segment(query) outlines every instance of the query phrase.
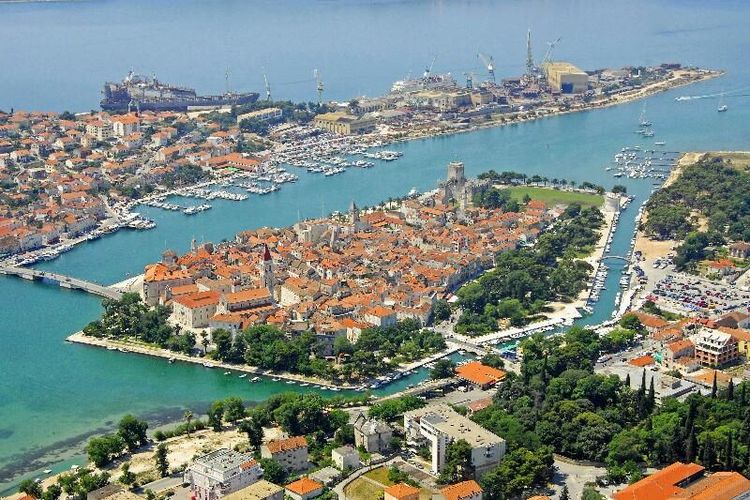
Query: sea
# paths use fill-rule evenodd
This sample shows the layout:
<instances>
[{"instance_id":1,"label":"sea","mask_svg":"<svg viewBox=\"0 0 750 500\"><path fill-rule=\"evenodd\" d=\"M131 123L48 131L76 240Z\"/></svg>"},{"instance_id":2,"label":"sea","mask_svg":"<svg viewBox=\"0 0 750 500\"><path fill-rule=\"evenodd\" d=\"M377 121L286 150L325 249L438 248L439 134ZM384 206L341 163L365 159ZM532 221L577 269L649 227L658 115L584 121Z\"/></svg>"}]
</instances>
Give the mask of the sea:
<instances>
[{"instance_id":1,"label":"sea","mask_svg":"<svg viewBox=\"0 0 750 500\"><path fill-rule=\"evenodd\" d=\"M605 168L623 147L665 141L665 151L750 149L750 33L750 3L745 1L651 0L492 1L488 0L214 0L92 0L47 2L0 2L0 110L97 110L104 81L121 79L130 69L208 93L255 90L264 93L263 74L267 74L274 99L316 100L315 68L323 78L325 99L345 100L354 96L377 96L387 91L394 80L420 75L432 64L433 72L451 72L460 82L466 73L474 73L476 81L488 77L477 53L492 54L498 78L521 75L525 66L527 29L531 29L534 58L541 61L551 41L559 38L551 58L569 61L585 69L649 65L670 62L726 70L726 76L647 98L648 115L656 135L648 140L634 134L644 104L640 102L509 126L409 142L392 146L405 154L398 160L328 178L299 171L300 181L268 196L254 196L243 202L213 201L213 209L193 216L147 208L141 211L159 225L152 231L123 231L86 244L40 267L109 285L140 273L166 249L187 250L194 238L197 242L229 240L241 229L294 224L297 220L346 209L352 200L362 207L416 190L434 189L450 161L463 161L469 176L491 169L516 171L603 185L625 184L636 199L621 219L611 253L624 256L633 234L635 212L656 187L651 179L615 180ZM42 477L41 469L59 471L86 460L81 449L88 436L110 431L123 414L132 413L159 425L178 419L186 408L202 414L212 400L236 394L249 402L260 402L275 393L308 389L268 380L253 384L217 370L64 343L64 338L98 316L101 301L84 293L0 276L0 494L10 493L22 477ZM622 265L610 260L611 275L593 314L581 323L595 323L610 318ZM422 371L385 389L390 393L427 376ZM721 92L729 109L725 114L715 112ZM676 102L676 96L700 97Z\"/></svg>"}]
</instances>

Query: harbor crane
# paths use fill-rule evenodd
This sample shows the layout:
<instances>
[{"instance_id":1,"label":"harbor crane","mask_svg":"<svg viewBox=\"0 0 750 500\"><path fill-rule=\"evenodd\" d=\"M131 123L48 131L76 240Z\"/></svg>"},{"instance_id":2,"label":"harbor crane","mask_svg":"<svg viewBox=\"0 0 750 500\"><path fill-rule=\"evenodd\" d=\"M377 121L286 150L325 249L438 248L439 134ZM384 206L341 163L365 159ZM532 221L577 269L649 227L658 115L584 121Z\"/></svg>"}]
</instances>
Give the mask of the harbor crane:
<instances>
[{"instance_id":1,"label":"harbor crane","mask_svg":"<svg viewBox=\"0 0 750 500\"><path fill-rule=\"evenodd\" d=\"M265 85L266 97L266 101L268 102L272 102L272 98L270 85L265 71L264 69L263 76Z\"/></svg>"},{"instance_id":2,"label":"harbor crane","mask_svg":"<svg viewBox=\"0 0 750 500\"><path fill-rule=\"evenodd\" d=\"M471 72L465 72L463 73L466 79L466 88L469 89L473 89L474 87L474 83L473 85L474 79L474 74Z\"/></svg>"},{"instance_id":3,"label":"harbor crane","mask_svg":"<svg viewBox=\"0 0 750 500\"><path fill-rule=\"evenodd\" d=\"M494 60L492 56L484 54L480 52L478 56L486 67L490 78L493 83L496 83L494 67Z\"/></svg>"},{"instance_id":4,"label":"harbor crane","mask_svg":"<svg viewBox=\"0 0 750 500\"><path fill-rule=\"evenodd\" d=\"M563 38L558 37L557 39L551 42L547 42L548 48L543 59L542 64L543 65L548 63L551 62L552 54L553 50L556 46L562 39Z\"/></svg>"},{"instance_id":5,"label":"harbor crane","mask_svg":"<svg viewBox=\"0 0 750 500\"><path fill-rule=\"evenodd\" d=\"M437 57L437 55L434 55L430 65L426 68L424 73L423 74L423 78L428 78L430 75Z\"/></svg>"},{"instance_id":6,"label":"harbor crane","mask_svg":"<svg viewBox=\"0 0 750 500\"><path fill-rule=\"evenodd\" d=\"M324 89L324 85L319 73L318 69L314 69L314 77L316 82L316 86L318 98L318 105L322 104L322 97Z\"/></svg>"},{"instance_id":7,"label":"harbor crane","mask_svg":"<svg viewBox=\"0 0 750 500\"><path fill-rule=\"evenodd\" d=\"M532 78L536 72L536 68L534 63L532 46L531 37L531 29L528 29L527 34L527 46L526 69L526 73L529 78Z\"/></svg>"}]
</instances>

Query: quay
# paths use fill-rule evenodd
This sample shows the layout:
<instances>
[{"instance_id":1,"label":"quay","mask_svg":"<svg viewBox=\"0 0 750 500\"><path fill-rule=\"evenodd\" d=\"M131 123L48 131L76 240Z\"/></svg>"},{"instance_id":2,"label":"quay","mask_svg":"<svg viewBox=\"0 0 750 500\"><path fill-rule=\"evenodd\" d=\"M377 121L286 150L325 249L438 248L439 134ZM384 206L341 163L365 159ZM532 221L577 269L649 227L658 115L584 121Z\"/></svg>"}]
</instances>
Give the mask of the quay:
<instances>
[{"instance_id":1,"label":"quay","mask_svg":"<svg viewBox=\"0 0 750 500\"><path fill-rule=\"evenodd\" d=\"M57 285L64 288L75 289L105 298L117 300L121 298L123 294L121 291L88 281L60 274L35 269L12 266L0 266L0 274L16 276L31 281L38 280Z\"/></svg>"}]
</instances>

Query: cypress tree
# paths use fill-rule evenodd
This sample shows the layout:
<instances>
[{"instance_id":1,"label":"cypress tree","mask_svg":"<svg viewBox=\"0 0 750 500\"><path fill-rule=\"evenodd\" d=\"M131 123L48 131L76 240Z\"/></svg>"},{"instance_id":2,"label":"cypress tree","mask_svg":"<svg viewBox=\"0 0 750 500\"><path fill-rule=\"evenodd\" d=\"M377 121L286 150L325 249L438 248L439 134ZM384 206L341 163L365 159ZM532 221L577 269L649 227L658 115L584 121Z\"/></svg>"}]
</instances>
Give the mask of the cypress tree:
<instances>
[{"instance_id":1,"label":"cypress tree","mask_svg":"<svg viewBox=\"0 0 750 500\"><path fill-rule=\"evenodd\" d=\"M673 429L673 433L671 438L670 447L671 448L670 453L670 461L672 462L680 460L683 460L683 456L685 452L685 441L684 436L681 429L679 425L675 425Z\"/></svg>"},{"instance_id":2,"label":"cypress tree","mask_svg":"<svg viewBox=\"0 0 750 500\"><path fill-rule=\"evenodd\" d=\"M746 403L746 385L744 382L740 384L740 396L739 403L740 407L744 407Z\"/></svg>"},{"instance_id":3,"label":"cypress tree","mask_svg":"<svg viewBox=\"0 0 750 500\"><path fill-rule=\"evenodd\" d=\"M712 470L715 459L715 453L713 443L711 437L707 435L703 446L701 462L704 467L709 470Z\"/></svg>"},{"instance_id":4,"label":"cypress tree","mask_svg":"<svg viewBox=\"0 0 750 500\"><path fill-rule=\"evenodd\" d=\"M650 383L647 400L647 407L649 412L653 411L655 407L655 394L654 381L654 377L652 377Z\"/></svg>"},{"instance_id":5,"label":"cypress tree","mask_svg":"<svg viewBox=\"0 0 750 500\"><path fill-rule=\"evenodd\" d=\"M733 445L733 434L730 432L727 438L725 452L725 458L724 462L727 470L732 471L734 467L733 452L734 454Z\"/></svg>"},{"instance_id":6,"label":"cypress tree","mask_svg":"<svg viewBox=\"0 0 750 500\"><path fill-rule=\"evenodd\" d=\"M630 388L630 375L631 374L627 373L624 384L626 388ZM743 387L744 389L744 386Z\"/></svg>"},{"instance_id":7,"label":"cypress tree","mask_svg":"<svg viewBox=\"0 0 750 500\"><path fill-rule=\"evenodd\" d=\"M560 495L559 500L570 500L570 497L568 487L569 486L565 485L562 490Z\"/></svg>"},{"instance_id":8,"label":"cypress tree","mask_svg":"<svg viewBox=\"0 0 750 500\"><path fill-rule=\"evenodd\" d=\"M685 456L687 462L695 462L696 456L698 445L697 439L695 433L695 427L690 427L688 438L686 444L686 458Z\"/></svg>"},{"instance_id":9,"label":"cypress tree","mask_svg":"<svg viewBox=\"0 0 750 500\"><path fill-rule=\"evenodd\" d=\"M694 424L696 412L696 401L692 397L689 401L689 405L684 427L686 434L694 427Z\"/></svg>"},{"instance_id":10,"label":"cypress tree","mask_svg":"<svg viewBox=\"0 0 750 500\"><path fill-rule=\"evenodd\" d=\"M716 398L718 388L717 385L717 374L716 370L714 370L713 377L713 381L711 394L711 398L714 399Z\"/></svg>"},{"instance_id":11,"label":"cypress tree","mask_svg":"<svg viewBox=\"0 0 750 500\"><path fill-rule=\"evenodd\" d=\"M726 397L727 395L727 400L731 401L734 400L734 384L732 379L730 379L727 389Z\"/></svg>"},{"instance_id":12,"label":"cypress tree","mask_svg":"<svg viewBox=\"0 0 750 500\"><path fill-rule=\"evenodd\" d=\"M644 395L646 391L646 370L647 369L643 368L641 382L640 390Z\"/></svg>"}]
</instances>

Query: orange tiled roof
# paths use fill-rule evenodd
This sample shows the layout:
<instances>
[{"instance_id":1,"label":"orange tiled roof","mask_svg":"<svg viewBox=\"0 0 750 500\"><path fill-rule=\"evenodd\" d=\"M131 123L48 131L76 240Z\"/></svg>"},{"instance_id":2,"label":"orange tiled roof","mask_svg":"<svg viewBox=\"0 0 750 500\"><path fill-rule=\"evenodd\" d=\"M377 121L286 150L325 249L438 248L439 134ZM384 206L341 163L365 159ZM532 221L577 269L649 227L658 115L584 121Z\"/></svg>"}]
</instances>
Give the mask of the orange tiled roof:
<instances>
[{"instance_id":1,"label":"orange tiled roof","mask_svg":"<svg viewBox=\"0 0 750 500\"><path fill-rule=\"evenodd\" d=\"M654 364L655 361L653 357L649 355L644 355L646 356L642 356L635 358L631 359L628 363L635 366L640 367L644 367L649 365Z\"/></svg>"},{"instance_id":2,"label":"orange tiled roof","mask_svg":"<svg viewBox=\"0 0 750 500\"><path fill-rule=\"evenodd\" d=\"M285 439L273 440L268 442L266 446L271 453L278 453L284 451L292 450L300 448L307 448L308 444L304 436L296 436Z\"/></svg>"},{"instance_id":3,"label":"orange tiled roof","mask_svg":"<svg viewBox=\"0 0 750 500\"><path fill-rule=\"evenodd\" d=\"M218 304L220 295L217 291L207 291L205 292L200 292L183 295L173 298L174 302L178 303L190 309L195 309Z\"/></svg>"},{"instance_id":4,"label":"orange tiled roof","mask_svg":"<svg viewBox=\"0 0 750 500\"><path fill-rule=\"evenodd\" d=\"M483 491L479 484L473 480L468 480L445 487L441 489L441 493L445 498L445 500L463 500L482 493Z\"/></svg>"},{"instance_id":5,"label":"orange tiled roof","mask_svg":"<svg viewBox=\"0 0 750 500\"><path fill-rule=\"evenodd\" d=\"M505 378L506 374L504 371L485 365L478 361L472 361L456 368L456 374L460 377L474 384L483 385L495 383Z\"/></svg>"},{"instance_id":6,"label":"orange tiled roof","mask_svg":"<svg viewBox=\"0 0 750 500\"><path fill-rule=\"evenodd\" d=\"M405 498L416 494L418 495L420 491L418 488L412 486L405 483L397 483L385 489L384 492L398 499Z\"/></svg>"},{"instance_id":7,"label":"orange tiled roof","mask_svg":"<svg viewBox=\"0 0 750 500\"><path fill-rule=\"evenodd\" d=\"M613 494L614 500L665 500L671 498L681 490L677 484L704 471L703 467L694 463L684 464L686 463L677 462Z\"/></svg>"},{"instance_id":8,"label":"orange tiled roof","mask_svg":"<svg viewBox=\"0 0 750 500\"><path fill-rule=\"evenodd\" d=\"M750 480L749 480L737 472L717 472L685 488L687 494L686 497L692 500L719 500L731 498L739 498L741 494L750 491Z\"/></svg>"},{"instance_id":9,"label":"orange tiled roof","mask_svg":"<svg viewBox=\"0 0 750 500\"><path fill-rule=\"evenodd\" d=\"M295 494L303 496L310 493L323 487L323 484L311 479L307 477L303 477L293 482L285 486L285 488Z\"/></svg>"}]
</instances>

